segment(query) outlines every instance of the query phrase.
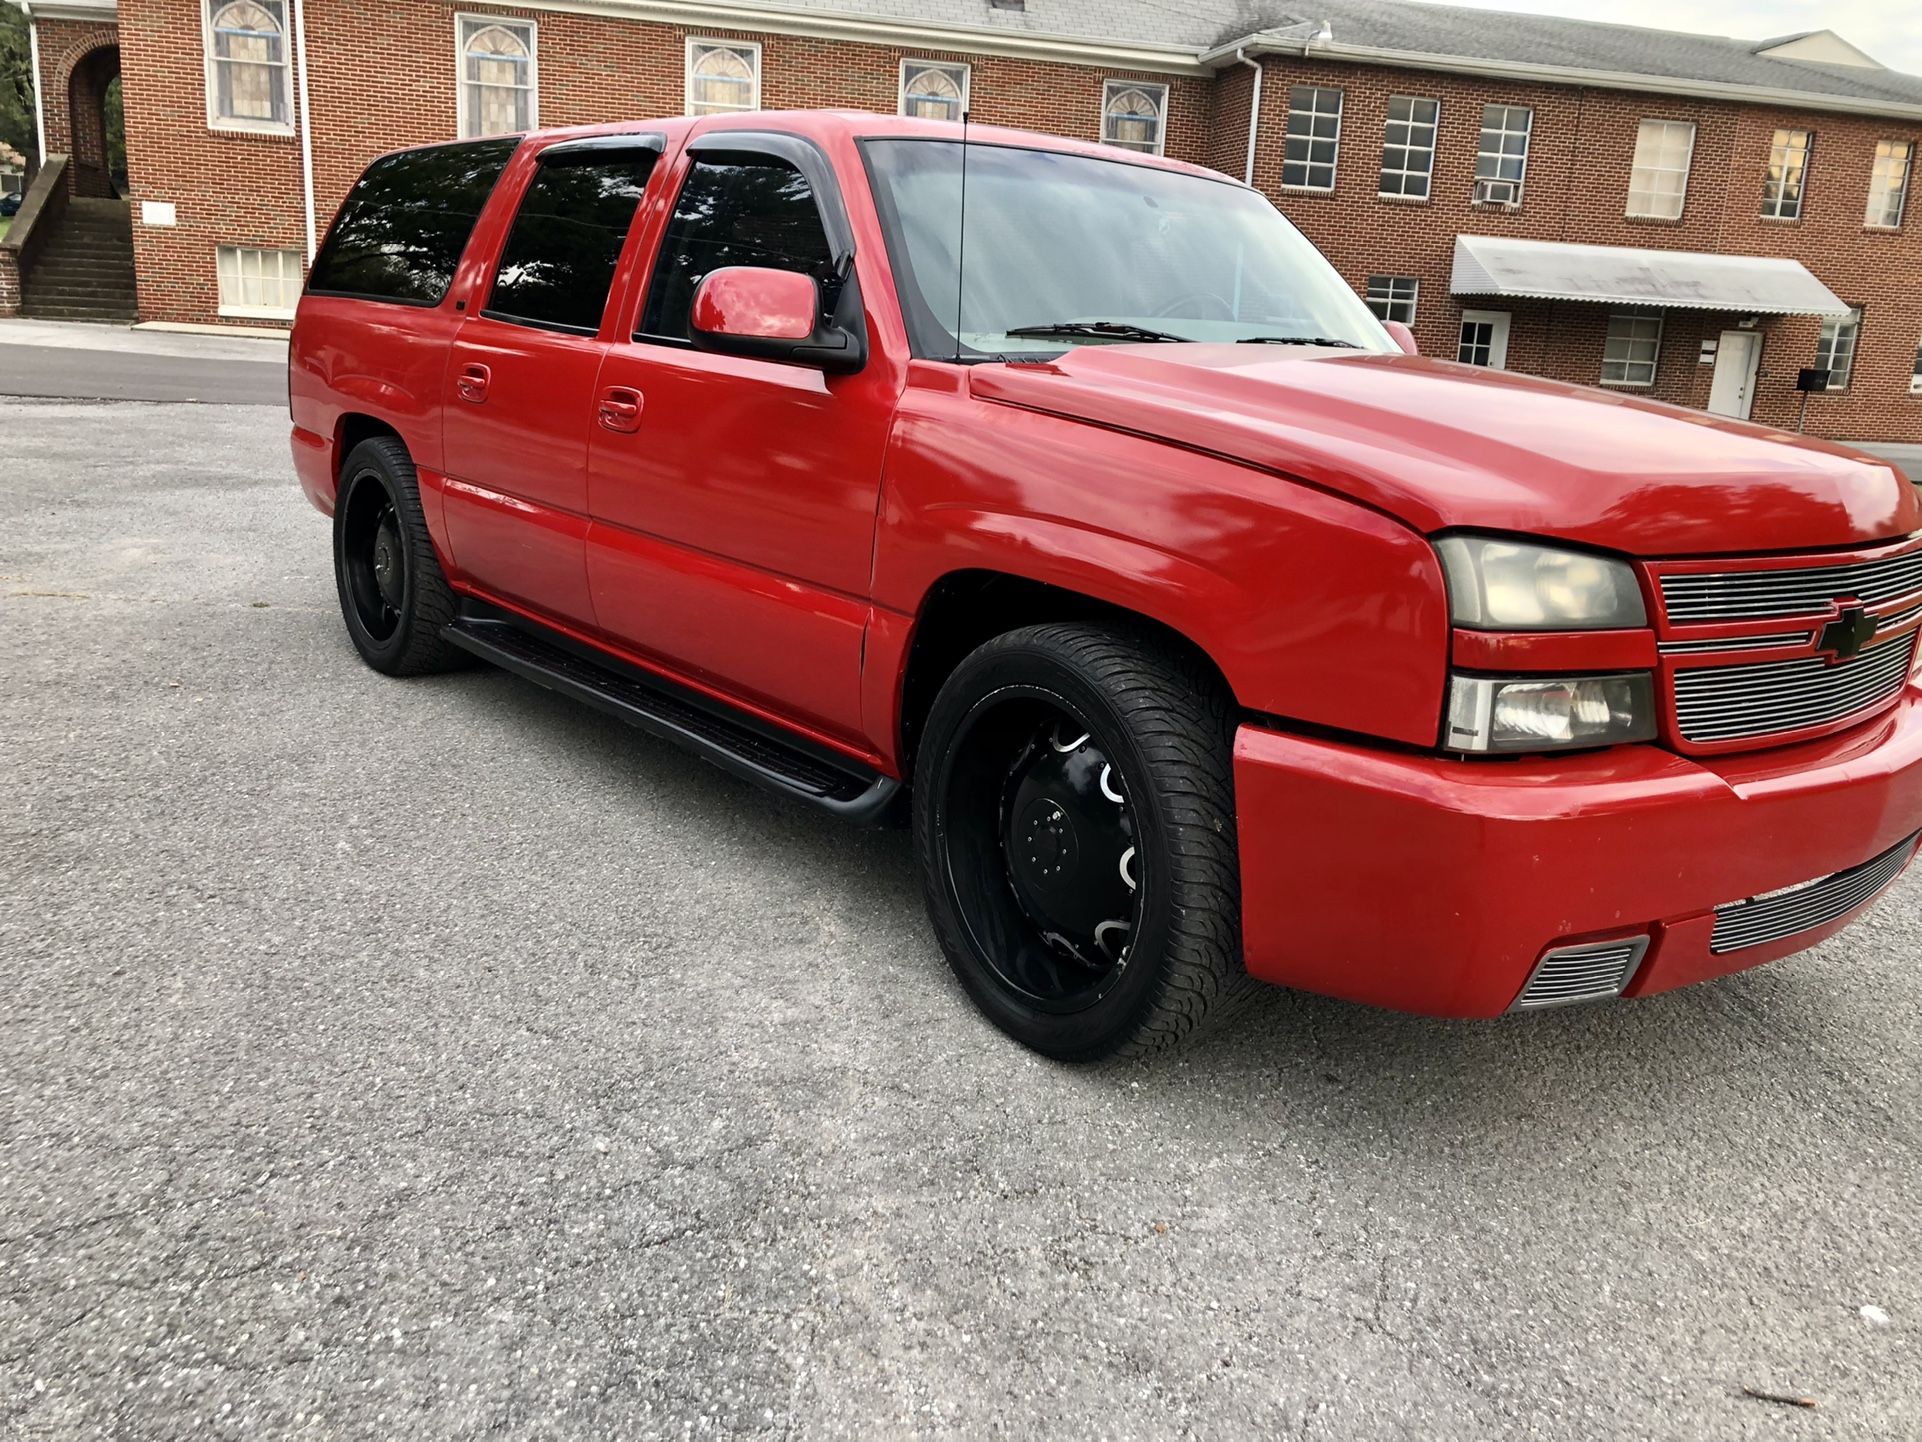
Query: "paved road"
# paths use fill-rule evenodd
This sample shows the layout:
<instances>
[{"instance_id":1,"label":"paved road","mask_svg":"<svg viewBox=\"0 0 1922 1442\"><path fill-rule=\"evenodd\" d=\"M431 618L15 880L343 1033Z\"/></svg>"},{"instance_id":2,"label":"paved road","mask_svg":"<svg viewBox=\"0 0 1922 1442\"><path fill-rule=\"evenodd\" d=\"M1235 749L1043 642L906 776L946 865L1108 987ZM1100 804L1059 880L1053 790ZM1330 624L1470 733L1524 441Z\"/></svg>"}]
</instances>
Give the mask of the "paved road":
<instances>
[{"instance_id":1,"label":"paved road","mask_svg":"<svg viewBox=\"0 0 1922 1442\"><path fill-rule=\"evenodd\" d=\"M1893 462L1912 480L1922 486L1922 444L1862 443L1862 448Z\"/></svg>"},{"instance_id":2,"label":"paved road","mask_svg":"<svg viewBox=\"0 0 1922 1442\"><path fill-rule=\"evenodd\" d=\"M293 489L276 408L0 403L11 459L0 510L0 1430L12 1442L93 1437L931 1438L1912 1439L1922 1435L1922 881L1912 877L1851 932L1804 959L1653 1001L1479 1025L1431 1022L1276 992L1201 1049L1160 1065L1073 1071L1018 1052L972 1014L928 938L901 836L844 831L535 688L489 671L397 684L359 665L336 619L323 524ZM1743 1397L1743 1385L1820 1399L1808 1413Z\"/></svg>"},{"instance_id":3,"label":"paved road","mask_svg":"<svg viewBox=\"0 0 1922 1442\"><path fill-rule=\"evenodd\" d=\"M0 397L82 398L161 402L286 406L287 389L285 343L239 336L187 335L94 325L0 320Z\"/></svg>"}]
</instances>

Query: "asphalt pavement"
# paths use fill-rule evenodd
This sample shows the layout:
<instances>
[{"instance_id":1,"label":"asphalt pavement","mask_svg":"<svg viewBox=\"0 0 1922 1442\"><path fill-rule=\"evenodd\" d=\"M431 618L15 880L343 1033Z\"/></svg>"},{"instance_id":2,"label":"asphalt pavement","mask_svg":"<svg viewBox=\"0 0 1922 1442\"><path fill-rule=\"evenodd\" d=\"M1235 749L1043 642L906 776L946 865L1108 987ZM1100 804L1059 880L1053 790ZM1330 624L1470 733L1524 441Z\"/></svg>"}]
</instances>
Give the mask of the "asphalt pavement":
<instances>
[{"instance_id":1,"label":"asphalt pavement","mask_svg":"<svg viewBox=\"0 0 1922 1442\"><path fill-rule=\"evenodd\" d=\"M297 494L278 407L0 401L9 458L0 511L0 1438L703 1438L1916 1439L1922 1427L1922 881L1911 875L1850 931L1802 958L1653 1000L1480 1023L1435 1022L1275 991L1190 1052L1153 1064L1075 1070L1022 1053L973 1013L929 938L902 833L849 831L510 676L484 670L398 683L359 664L337 618L325 523Z\"/></svg>"},{"instance_id":2,"label":"asphalt pavement","mask_svg":"<svg viewBox=\"0 0 1922 1442\"><path fill-rule=\"evenodd\" d=\"M133 329L129 327L0 319L0 397L64 398L286 406L287 397L286 342L243 335L207 335Z\"/></svg>"}]
</instances>

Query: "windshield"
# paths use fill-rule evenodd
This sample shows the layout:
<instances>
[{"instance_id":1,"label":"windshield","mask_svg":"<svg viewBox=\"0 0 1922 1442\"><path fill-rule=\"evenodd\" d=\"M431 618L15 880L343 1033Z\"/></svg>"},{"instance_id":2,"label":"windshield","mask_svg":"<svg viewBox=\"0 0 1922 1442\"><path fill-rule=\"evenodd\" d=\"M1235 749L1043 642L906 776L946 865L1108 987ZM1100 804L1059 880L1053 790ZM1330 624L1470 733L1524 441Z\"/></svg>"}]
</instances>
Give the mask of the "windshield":
<instances>
[{"instance_id":1,"label":"windshield","mask_svg":"<svg viewBox=\"0 0 1922 1442\"><path fill-rule=\"evenodd\" d=\"M998 145L970 144L967 157L965 245L959 231L962 147L957 141L873 140L864 145L914 349L922 357L954 357L973 358L1059 353L1070 346L1164 340L1321 342L1386 353L1398 349L1366 306L1311 244L1259 194L1230 183L1121 161ZM957 324L957 256L964 254L966 275Z\"/></svg>"}]
</instances>

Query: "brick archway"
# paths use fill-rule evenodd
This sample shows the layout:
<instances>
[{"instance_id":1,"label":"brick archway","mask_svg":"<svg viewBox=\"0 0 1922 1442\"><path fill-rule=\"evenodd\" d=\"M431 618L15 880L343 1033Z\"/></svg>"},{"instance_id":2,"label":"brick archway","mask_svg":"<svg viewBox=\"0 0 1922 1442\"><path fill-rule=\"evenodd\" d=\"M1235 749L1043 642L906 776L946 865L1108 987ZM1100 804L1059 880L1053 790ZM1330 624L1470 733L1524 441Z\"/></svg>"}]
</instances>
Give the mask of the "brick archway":
<instances>
[{"instance_id":1,"label":"brick archway","mask_svg":"<svg viewBox=\"0 0 1922 1442\"><path fill-rule=\"evenodd\" d=\"M119 193L109 162L107 99L110 88L120 75L120 56L117 44L103 44L83 53L72 67L67 86L67 106L71 135L73 193L82 196L112 197Z\"/></svg>"},{"instance_id":2,"label":"brick archway","mask_svg":"<svg viewBox=\"0 0 1922 1442\"><path fill-rule=\"evenodd\" d=\"M40 56L41 101L47 154L69 154L74 158L69 170L72 193L84 196L109 196L115 194L108 175L105 108L108 88L121 74L117 24L59 19L36 15L33 20Z\"/></svg>"}]
</instances>

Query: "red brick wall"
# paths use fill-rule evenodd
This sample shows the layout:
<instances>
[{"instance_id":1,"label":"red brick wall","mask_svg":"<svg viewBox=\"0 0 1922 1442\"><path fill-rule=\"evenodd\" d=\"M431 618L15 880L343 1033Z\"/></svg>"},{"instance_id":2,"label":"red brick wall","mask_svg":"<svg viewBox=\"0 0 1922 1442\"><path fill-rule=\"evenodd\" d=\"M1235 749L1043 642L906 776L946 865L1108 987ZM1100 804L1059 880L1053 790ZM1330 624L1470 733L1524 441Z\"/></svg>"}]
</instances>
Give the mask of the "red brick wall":
<instances>
[{"instance_id":1,"label":"red brick wall","mask_svg":"<svg viewBox=\"0 0 1922 1442\"><path fill-rule=\"evenodd\" d=\"M1586 384L1599 383L1605 308L1577 303L1514 305L1482 298L1457 302L1448 292L1455 236L1461 233L1796 258L1842 298L1865 309L1850 389L1813 396L1807 413L1810 432L1838 437L1922 440L1922 398L1907 394L1922 324L1922 166L1912 180L1909 213L1900 232L1866 231L1862 223L1874 143L1882 138L1922 140L1922 127L1907 123L1637 93L1496 82L1469 77L1288 59L1268 62L1256 181L1362 292L1371 273L1416 276L1422 283L1415 330L1424 352L1453 357L1462 308L1512 311L1509 367ZM1345 92L1337 187L1326 196L1279 188L1290 85L1336 86ZM1684 214L1675 222L1625 216L1637 125L1644 118L1693 122L1697 128ZM1428 202L1378 199L1380 148L1391 94L1435 99L1441 104L1435 168ZM1516 212L1470 204L1482 111L1486 102L1530 106L1534 111L1524 202ZM1800 406L1795 372L1813 362L1820 321L1806 317L1767 318L1753 420L1793 428ZM1668 311L1656 385L1642 394L1688 406L1706 406L1713 366L1699 364L1699 341L1736 325L1739 317ZM1763 220L1759 214L1769 149L1776 126L1809 129L1816 135L1800 221ZM1238 160L1245 146L1217 141Z\"/></svg>"},{"instance_id":2,"label":"red brick wall","mask_svg":"<svg viewBox=\"0 0 1922 1442\"><path fill-rule=\"evenodd\" d=\"M513 14L538 24L539 122L546 126L683 113L685 40L693 37L758 41L762 47L762 104L767 110L833 106L892 112L897 108L899 62L905 57L949 59L972 64L972 118L981 123L1020 126L1098 139L1104 79L1131 76L1169 85L1169 155L1201 163L1210 133L1214 83L1208 78L1160 76L956 53L867 45L488 6L339 0L309 6L308 27L318 203L323 226L368 158L399 145L449 138L456 133L455 14ZM384 74L396 53L419 57L401 84L369 86L368 73ZM178 7L182 0L122 0L124 5Z\"/></svg>"},{"instance_id":3,"label":"red brick wall","mask_svg":"<svg viewBox=\"0 0 1922 1442\"><path fill-rule=\"evenodd\" d=\"M196 0L120 0L119 17L130 190L135 206L133 233L141 318L211 323L217 318L216 244L232 244L296 250L304 248L299 147L293 135L257 135L209 130L201 14ZM171 201L177 206L177 226L170 228L143 225L139 209L141 198Z\"/></svg>"},{"instance_id":4,"label":"red brick wall","mask_svg":"<svg viewBox=\"0 0 1922 1442\"><path fill-rule=\"evenodd\" d=\"M762 106L772 109L830 105L894 111L902 57L957 59L971 64L974 118L1098 139L1104 79L1135 77L1169 85L1169 154L1202 162L1215 98L1211 80L701 28L682 28L562 13L445 4L331 0L307 7L317 215L323 231L349 186L371 157L398 146L450 138L457 133L454 17L458 12L524 16L538 24L539 123L561 125L637 116L680 114L684 107L684 47L687 36L759 40L762 45ZM207 128L200 13L193 0L120 0L132 194L176 202L179 223L172 230L135 225L142 314L144 319L217 320L214 247L220 243L303 249L298 138L218 133ZM394 56L414 57L402 72Z\"/></svg>"}]
</instances>

